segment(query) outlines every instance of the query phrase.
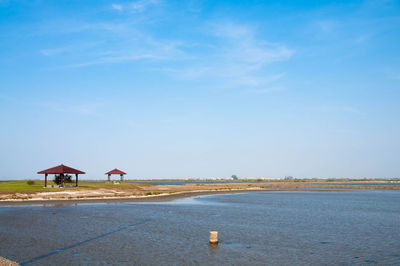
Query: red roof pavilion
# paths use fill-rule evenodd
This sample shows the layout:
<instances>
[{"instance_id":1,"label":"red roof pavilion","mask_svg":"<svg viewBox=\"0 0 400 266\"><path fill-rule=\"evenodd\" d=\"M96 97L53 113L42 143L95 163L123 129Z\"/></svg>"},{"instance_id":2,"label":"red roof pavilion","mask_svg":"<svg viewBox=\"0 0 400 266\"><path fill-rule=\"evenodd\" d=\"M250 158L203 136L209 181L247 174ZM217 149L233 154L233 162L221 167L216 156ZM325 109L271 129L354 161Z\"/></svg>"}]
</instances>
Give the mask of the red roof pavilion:
<instances>
[{"instance_id":1,"label":"red roof pavilion","mask_svg":"<svg viewBox=\"0 0 400 266\"><path fill-rule=\"evenodd\" d=\"M120 174L125 175L126 173L120 170L115 168L115 169L110 171L104 174L110 175L111 174L117 174L122 175Z\"/></svg>"},{"instance_id":2,"label":"red roof pavilion","mask_svg":"<svg viewBox=\"0 0 400 266\"><path fill-rule=\"evenodd\" d=\"M126 173L120 170L115 168L115 169L110 171L104 174L108 175L108 180L110 183L111 179L111 175L113 174L120 175L121 179L121 181L125 181L123 179L123 175L126 175Z\"/></svg>"},{"instance_id":3,"label":"red roof pavilion","mask_svg":"<svg viewBox=\"0 0 400 266\"><path fill-rule=\"evenodd\" d=\"M39 174L45 174L45 187L47 187L47 175L50 174L60 174L61 176L61 186L63 186L64 174L75 174L76 178L76 186L78 186L78 174L85 174L85 172L66 166L62 164L61 165L37 172Z\"/></svg>"},{"instance_id":4,"label":"red roof pavilion","mask_svg":"<svg viewBox=\"0 0 400 266\"><path fill-rule=\"evenodd\" d=\"M38 172L38 174L75 174L85 174L85 172L69 167L62 164L61 165L51 168Z\"/></svg>"}]
</instances>

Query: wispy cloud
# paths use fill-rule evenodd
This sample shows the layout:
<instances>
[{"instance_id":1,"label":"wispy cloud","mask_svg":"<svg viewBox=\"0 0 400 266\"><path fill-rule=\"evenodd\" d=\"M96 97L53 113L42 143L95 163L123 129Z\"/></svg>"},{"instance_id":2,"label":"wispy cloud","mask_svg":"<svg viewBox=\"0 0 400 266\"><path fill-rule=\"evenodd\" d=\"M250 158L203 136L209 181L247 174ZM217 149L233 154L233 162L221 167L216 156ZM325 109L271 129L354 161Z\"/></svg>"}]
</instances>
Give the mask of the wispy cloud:
<instances>
[{"instance_id":1,"label":"wispy cloud","mask_svg":"<svg viewBox=\"0 0 400 266\"><path fill-rule=\"evenodd\" d=\"M121 4L115 4L115 3L111 5L111 8L115 10L121 11L125 11L138 13L139 12L143 12L150 7L158 5L161 1L159 0L140 0L132 2Z\"/></svg>"},{"instance_id":2,"label":"wispy cloud","mask_svg":"<svg viewBox=\"0 0 400 266\"><path fill-rule=\"evenodd\" d=\"M184 53L180 49L180 44L173 41L156 41L151 38L143 38L140 44L136 41L132 41L131 47L119 46L112 47L111 49L106 51L101 49L93 54L94 59L67 65L61 67L63 68L77 68L105 64L112 64L137 61L163 61L174 60L177 58L184 58Z\"/></svg>"},{"instance_id":3,"label":"wispy cloud","mask_svg":"<svg viewBox=\"0 0 400 266\"><path fill-rule=\"evenodd\" d=\"M320 31L326 33L330 33L334 31L338 26L338 22L337 22L333 20L319 20L315 22Z\"/></svg>"},{"instance_id":4,"label":"wispy cloud","mask_svg":"<svg viewBox=\"0 0 400 266\"><path fill-rule=\"evenodd\" d=\"M185 44L179 40L173 40L154 38L149 32L140 29L140 25L129 21L121 21L114 23L84 23L77 27L83 29L73 34L79 35L82 34L94 36L94 41L89 42L77 41L75 43L64 46L42 49L39 51L42 55L49 56L55 56L68 54L72 56L71 59L76 58L77 62L54 68L78 68L110 63L112 64L131 61L146 60L152 61L157 60L169 60L178 58L183 59L185 55L180 47ZM66 34L71 34L67 27Z\"/></svg>"},{"instance_id":5,"label":"wispy cloud","mask_svg":"<svg viewBox=\"0 0 400 266\"><path fill-rule=\"evenodd\" d=\"M143 11L150 6L159 4L161 2L158 0L141 0L134 2L130 4L130 7L134 10L138 12L142 12Z\"/></svg>"},{"instance_id":6,"label":"wispy cloud","mask_svg":"<svg viewBox=\"0 0 400 266\"><path fill-rule=\"evenodd\" d=\"M254 64L254 67L259 67L262 65L269 64L273 62L287 60L293 55L293 51L283 45L270 43L262 39L255 38L255 32L251 28L230 23L225 25L217 26L214 35L222 39L225 50L225 55L226 59L232 59L233 61Z\"/></svg>"},{"instance_id":7,"label":"wispy cloud","mask_svg":"<svg viewBox=\"0 0 400 266\"><path fill-rule=\"evenodd\" d=\"M151 6L160 4L160 1L152 0L142 0L126 4L113 4L112 9L120 11L129 10L142 13L138 14L122 15L117 19L105 23L99 22L82 22L80 26L75 23L74 32L70 32L67 25L65 34L92 36L90 44L78 43L65 46L41 49L40 53L46 56L55 56L63 54L71 54L67 64L57 68L79 68L107 64L115 64L125 62L143 63L149 71L165 72L175 78L188 80L213 82L216 86L233 87L249 87L259 90L271 87L278 87L275 83L285 78L285 74L275 73L268 68L271 64L288 60L293 56L294 50L283 44L268 41L265 37L258 35L257 27L226 21L205 22L198 27L193 29L200 38L180 38L168 39L148 29L147 20L135 20L139 17L146 18L150 15L143 11Z\"/></svg>"},{"instance_id":8,"label":"wispy cloud","mask_svg":"<svg viewBox=\"0 0 400 266\"><path fill-rule=\"evenodd\" d=\"M205 56L200 55L194 56L191 62L179 68L159 68L156 70L168 72L178 78L185 79L199 80L202 79L213 80L220 84L224 84L228 86L244 86L256 88L264 88L266 84L270 84L279 80L285 77L285 73L275 74L268 74L267 68L270 64L290 59L294 53L294 51L281 44L270 43L255 36L255 30L249 27L232 23L219 24L221 25L213 24L213 31L209 32L209 40L214 43L209 49L209 53Z\"/></svg>"},{"instance_id":9,"label":"wispy cloud","mask_svg":"<svg viewBox=\"0 0 400 266\"><path fill-rule=\"evenodd\" d=\"M140 54L136 55L135 54L131 55L123 55L106 57L102 57L92 61L90 61L74 64L67 65L60 67L63 68L79 68L91 66L101 64L113 63L117 63L127 61L135 61L149 59L160 59L154 54Z\"/></svg>"},{"instance_id":10,"label":"wispy cloud","mask_svg":"<svg viewBox=\"0 0 400 266\"><path fill-rule=\"evenodd\" d=\"M123 6L120 4L112 4L111 8L112 6L112 9L116 10L121 11L123 10Z\"/></svg>"},{"instance_id":11,"label":"wispy cloud","mask_svg":"<svg viewBox=\"0 0 400 266\"><path fill-rule=\"evenodd\" d=\"M97 46L102 44L102 42L88 42L84 43L78 42L77 44L52 48L48 48L42 49L38 52L43 55L48 56L54 56L62 54L72 54L81 52Z\"/></svg>"}]
</instances>

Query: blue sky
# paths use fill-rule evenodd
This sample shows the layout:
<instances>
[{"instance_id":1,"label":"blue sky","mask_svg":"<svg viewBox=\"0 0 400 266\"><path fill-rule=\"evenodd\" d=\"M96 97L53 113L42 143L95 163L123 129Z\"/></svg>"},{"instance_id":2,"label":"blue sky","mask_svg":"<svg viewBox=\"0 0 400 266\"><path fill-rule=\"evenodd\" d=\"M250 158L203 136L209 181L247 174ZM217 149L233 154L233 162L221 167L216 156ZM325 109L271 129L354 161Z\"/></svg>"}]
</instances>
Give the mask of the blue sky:
<instances>
[{"instance_id":1,"label":"blue sky","mask_svg":"<svg viewBox=\"0 0 400 266\"><path fill-rule=\"evenodd\" d=\"M399 177L400 123L400 1L177 1L155 0L121 1L24 1L0 0L0 109L1 131L0 179L39 178L36 172L62 163L86 171L86 178L104 178L105 172L116 167L128 172L128 178L159 178L224 177L228 176L281 178L288 175L301 178L324 177L328 178Z\"/></svg>"}]
</instances>

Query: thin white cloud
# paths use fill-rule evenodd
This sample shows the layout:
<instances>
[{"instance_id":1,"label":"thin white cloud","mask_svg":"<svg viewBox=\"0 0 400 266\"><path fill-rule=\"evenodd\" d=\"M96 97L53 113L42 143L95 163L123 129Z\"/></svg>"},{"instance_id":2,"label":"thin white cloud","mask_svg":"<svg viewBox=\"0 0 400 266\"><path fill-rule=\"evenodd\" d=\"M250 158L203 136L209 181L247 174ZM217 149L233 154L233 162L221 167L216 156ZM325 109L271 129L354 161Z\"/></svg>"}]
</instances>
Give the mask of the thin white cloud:
<instances>
[{"instance_id":1,"label":"thin white cloud","mask_svg":"<svg viewBox=\"0 0 400 266\"><path fill-rule=\"evenodd\" d=\"M142 12L147 8L152 5L155 5L159 3L159 1L155 0L141 0L134 2L130 4L131 9L138 12Z\"/></svg>"},{"instance_id":2,"label":"thin white cloud","mask_svg":"<svg viewBox=\"0 0 400 266\"><path fill-rule=\"evenodd\" d=\"M123 6L120 4L112 4L112 9L120 11L123 11Z\"/></svg>"},{"instance_id":3,"label":"thin white cloud","mask_svg":"<svg viewBox=\"0 0 400 266\"><path fill-rule=\"evenodd\" d=\"M62 54L75 53L85 51L88 49L95 47L101 44L101 42L80 43L79 43L79 42L74 45L69 45L60 47L52 48L48 48L42 49L39 51L42 55L49 56L53 56Z\"/></svg>"},{"instance_id":4,"label":"thin white cloud","mask_svg":"<svg viewBox=\"0 0 400 266\"><path fill-rule=\"evenodd\" d=\"M213 23L210 25L213 29L213 34L216 36L226 38L239 39L253 37L253 30L250 28L243 25L241 25L230 23L221 23L223 24L217 23Z\"/></svg>"},{"instance_id":5,"label":"thin white cloud","mask_svg":"<svg viewBox=\"0 0 400 266\"><path fill-rule=\"evenodd\" d=\"M161 2L158 0L139 0L130 3L124 4L115 4L115 3L111 5L111 8L115 10L122 11L134 12L136 13L143 12L150 7L158 5Z\"/></svg>"},{"instance_id":6,"label":"thin white cloud","mask_svg":"<svg viewBox=\"0 0 400 266\"><path fill-rule=\"evenodd\" d=\"M235 25L230 23L230 24L217 27L215 33L216 36L222 39L222 42L224 51L223 56L228 60L248 64L257 69L265 65L275 62L287 60L291 58L294 52L292 50L281 44L276 44L270 43L262 39L256 37L253 29L240 25Z\"/></svg>"},{"instance_id":7,"label":"thin white cloud","mask_svg":"<svg viewBox=\"0 0 400 266\"><path fill-rule=\"evenodd\" d=\"M281 87L275 83L284 78L285 74L274 73L267 68L272 64L289 60L295 52L282 43L271 43L261 36L257 36L257 29L253 27L230 22L221 23L217 22L205 24L196 30L199 35L203 35L203 39L194 40L185 38L170 40L157 37L150 31L144 30L142 26L148 24L147 20L135 20L130 19L149 15L141 14L139 15L130 15L126 18L115 22L103 23L90 23L84 22L76 27L82 30L71 33L66 26L66 34L82 34L94 36L91 41L94 45L87 45L80 43L63 47L47 48L40 51L45 56L57 55L67 53L74 55L63 68L79 68L105 64L113 64L125 62L135 62L146 63L146 68L150 71L160 71L168 73L175 78L196 81L212 82L215 86L232 87L245 87L259 90L271 87ZM160 2L153 0L131 2L130 7L141 10ZM122 10L127 10L123 5ZM78 62L73 62L74 57Z\"/></svg>"},{"instance_id":8,"label":"thin white cloud","mask_svg":"<svg viewBox=\"0 0 400 266\"><path fill-rule=\"evenodd\" d=\"M324 32L325 33L329 33L334 31L337 27L337 22L332 20L320 20L315 22L320 31Z\"/></svg>"},{"instance_id":9,"label":"thin white cloud","mask_svg":"<svg viewBox=\"0 0 400 266\"><path fill-rule=\"evenodd\" d=\"M371 40L371 34L363 34L365 35L361 35L355 38L355 42L358 44L361 44L367 42L370 38Z\"/></svg>"},{"instance_id":10,"label":"thin white cloud","mask_svg":"<svg viewBox=\"0 0 400 266\"><path fill-rule=\"evenodd\" d=\"M178 68L160 68L157 70L168 72L178 78L198 80L201 79L212 80L232 87L241 86L257 88L261 89L267 85L284 78L285 73L277 74L266 74L265 70L270 64L290 59L295 52L283 45L270 43L255 37L254 29L241 25L230 23L225 24L213 24L210 40L214 39L215 45L213 45L209 54L195 58L191 64Z\"/></svg>"},{"instance_id":11,"label":"thin white cloud","mask_svg":"<svg viewBox=\"0 0 400 266\"><path fill-rule=\"evenodd\" d=\"M180 50L180 43L172 41L157 41L150 37L143 36L141 39L132 43L132 47L114 47L113 50L105 51L101 50L93 54L94 59L74 64L65 65L61 68L78 68L97 65L101 64L118 63L143 60L152 61L163 61L174 60L177 58L183 58L185 57L184 53Z\"/></svg>"},{"instance_id":12,"label":"thin white cloud","mask_svg":"<svg viewBox=\"0 0 400 266\"><path fill-rule=\"evenodd\" d=\"M118 63L126 61L133 61L149 59L161 59L155 54L136 54L138 55L132 54L134 55L122 55L106 57L102 57L98 59L91 61L84 62L75 64L66 65L61 68L79 68L96 65L102 64L113 63Z\"/></svg>"}]
</instances>

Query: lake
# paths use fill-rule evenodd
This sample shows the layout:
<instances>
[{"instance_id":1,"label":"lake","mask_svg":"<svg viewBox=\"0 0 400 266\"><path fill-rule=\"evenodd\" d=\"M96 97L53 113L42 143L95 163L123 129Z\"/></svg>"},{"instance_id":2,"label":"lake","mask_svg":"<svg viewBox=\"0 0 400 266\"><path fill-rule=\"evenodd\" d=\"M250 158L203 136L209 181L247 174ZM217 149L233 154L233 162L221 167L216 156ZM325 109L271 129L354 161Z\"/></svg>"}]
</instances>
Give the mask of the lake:
<instances>
[{"instance_id":1,"label":"lake","mask_svg":"<svg viewBox=\"0 0 400 266\"><path fill-rule=\"evenodd\" d=\"M123 265L254 265L277 264L282 265L305 264L363 264L400 265L400 192L387 190L358 190L360 191L320 192L315 191L265 192L204 196L161 203L82 204L61 206L44 206L0 207L0 255L26 265L102 265L106 264ZM209 246L208 241L208 233L213 230L219 231L219 246Z\"/></svg>"}]
</instances>

